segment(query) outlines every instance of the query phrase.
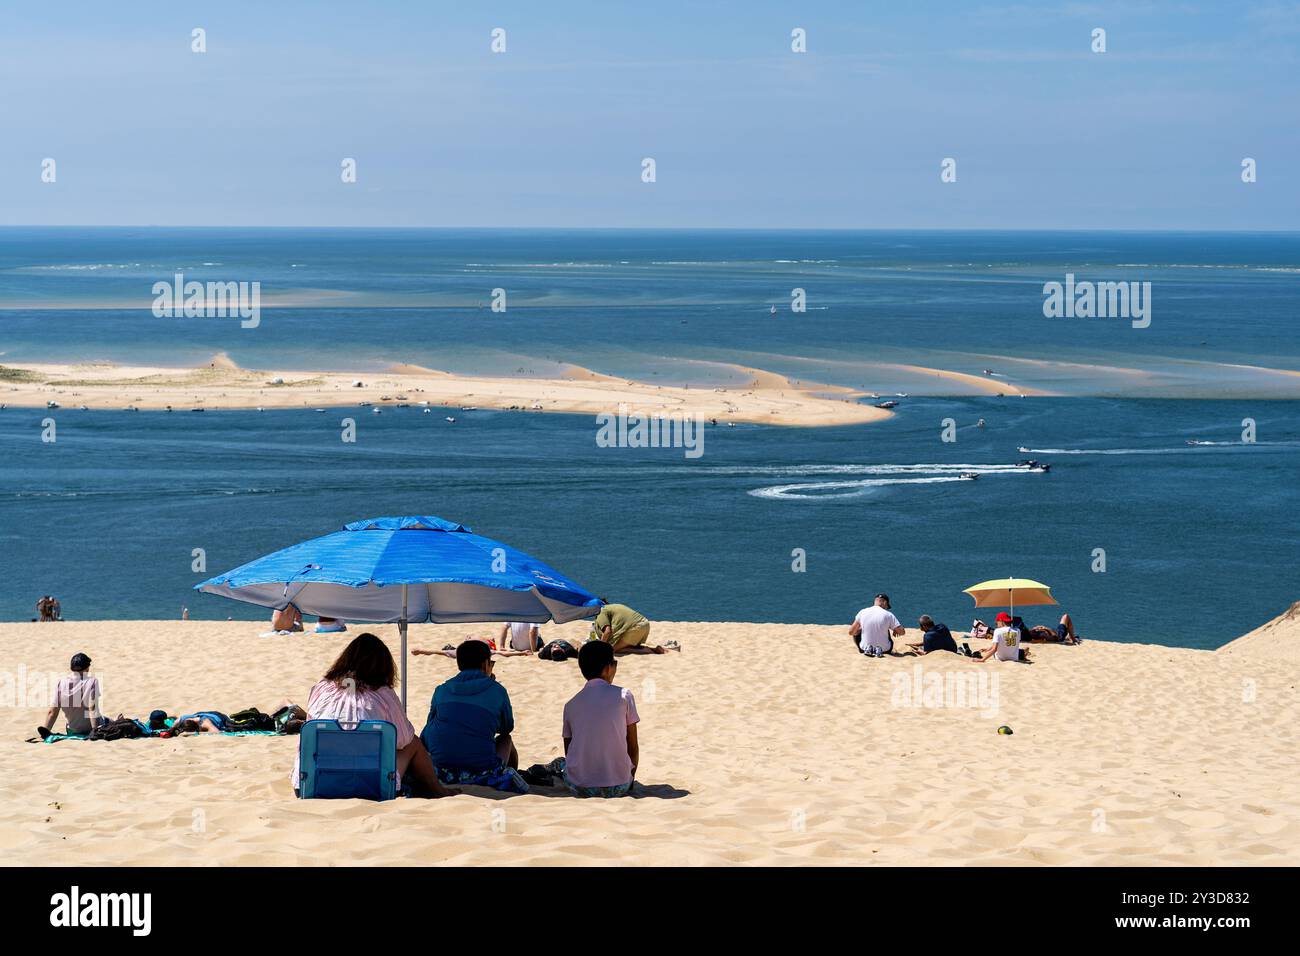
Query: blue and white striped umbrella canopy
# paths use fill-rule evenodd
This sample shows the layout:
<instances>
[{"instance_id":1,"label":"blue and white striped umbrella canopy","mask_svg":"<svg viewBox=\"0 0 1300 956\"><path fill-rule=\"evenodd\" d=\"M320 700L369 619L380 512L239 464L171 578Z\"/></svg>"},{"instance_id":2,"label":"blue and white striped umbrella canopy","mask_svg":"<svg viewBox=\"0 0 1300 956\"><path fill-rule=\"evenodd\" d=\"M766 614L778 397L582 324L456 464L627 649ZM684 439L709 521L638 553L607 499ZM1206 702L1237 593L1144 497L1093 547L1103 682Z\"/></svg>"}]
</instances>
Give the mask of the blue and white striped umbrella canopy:
<instances>
[{"instance_id":1,"label":"blue and white striped umbrella canopy","mask_svg":"<svg viewBox=\"0 0 1300 956\"><path fill-rule=\"evenodd\" d=\"M196 590L279 610L291 603L307 614L365 622L390 623L402 621L405 596L405 621L444 623L497 621L562 622L593 616L601 606L598 597L542 562L503 543L473 533L465 526L433 516L378 517L349 523L340 531L291 546L195 585Z\"/></svg>"}]
</instances>

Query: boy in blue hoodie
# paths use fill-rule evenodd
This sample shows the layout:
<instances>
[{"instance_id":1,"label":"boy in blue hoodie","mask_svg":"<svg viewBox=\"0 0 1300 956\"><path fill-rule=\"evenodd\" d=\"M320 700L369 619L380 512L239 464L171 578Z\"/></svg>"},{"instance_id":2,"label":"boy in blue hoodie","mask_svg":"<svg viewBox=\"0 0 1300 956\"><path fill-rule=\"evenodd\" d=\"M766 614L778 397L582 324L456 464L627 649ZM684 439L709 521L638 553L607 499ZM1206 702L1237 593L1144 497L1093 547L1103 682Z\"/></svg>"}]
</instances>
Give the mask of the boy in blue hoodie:
<instances>
[{"instance_id":1,"label":"boy in blue hoodie","mask_svg":"<svg viewBox=\"0 0 1300 956\"><path fill-rule=\"evenodd\" d=\"M420 736L442 782L449 784L486 786L526 794L529 788L517 770L518 756L511 737L514 721L508 693L493 675L492 649L485 641L467 639L457 647L456 656L459 674L435 688L427 721Z\"/></svg>"}]
</instances>

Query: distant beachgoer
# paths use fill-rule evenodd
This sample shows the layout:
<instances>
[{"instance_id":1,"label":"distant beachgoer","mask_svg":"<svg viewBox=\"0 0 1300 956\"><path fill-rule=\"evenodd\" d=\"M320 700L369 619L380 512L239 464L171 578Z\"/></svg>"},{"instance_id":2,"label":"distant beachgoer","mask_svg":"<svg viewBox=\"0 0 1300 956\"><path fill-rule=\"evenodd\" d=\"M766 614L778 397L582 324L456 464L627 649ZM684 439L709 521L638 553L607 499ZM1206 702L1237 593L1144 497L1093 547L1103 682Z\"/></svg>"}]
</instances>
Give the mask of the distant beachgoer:
<instances>
[{"instance_id":1,"label":"distant beachgoer","mask_svg":"<svg viewBox=\"0 0 1300 956\"><path fill-rule=\"evenodd\" d=\"M318 618L318 622L314 633L341 633L347 631L346 622L340 619L322 616Z\"/></svg>"},{"instance_id":2,"label":"distant beachgoer","mask_svg":"<svg viewBox=\"0 0 1300 956\"><path fill-rule=\"evenodd\" d=\"M1058 623L1055 627L1048 625L1037 625L1028 629L1025 634L1025 640L1034 643L1057 643L1072 645L1079 643L1080 639L1075 631L1071 616L1067 613L1062 615Z\"/></svg>"},{"instance_id":3,"label":"distant beachgoer","mask_svg":"<svg viewBox=\"0 0 1300 956\"><path fill-rule=\"evenodd\" d=\"M391 722L397 730L397 768L399 788L404 774L413 782L412 792L420 796L443 797L459 793L443 786L437 777L426 751L393 688L398 669L386 644L373 633L365 632L353 639L334 662L321 680L311 690L306 708L306 719L332 719L350 723L373 719ZM294 790L298 790L300 779L300 764L296 756L291 779Z\"/></svg>"},{"instance_id":4,"label":"distant beachgoer","mask_svg":"<svg viewBox=\"0 0 1300 956\"><path fill-rule=\"evenodd\" d=\"M298 632L303 631L302 613L295 605L289 604L285 608L274 611L271 620L271 626L273 631Z\"/></svg>"},{"instance_id":5,"label":"distant beachgoer","mask_svg":"<svg viewBox=\"0 0 1300 956\"><path fill-rule=\"evenodd\" d=\"M518 622L510 622L502 626L499 643L503 649L508 648L518 651L523 651L531 653L541 649L543 645L539 627L536 623Z\"/></svg>"},{"instance_id":6,"label":"distant beachgoer","mask_svg":"<svg viewBox=\"0 0 1300 956\"><path fill-rule=\"evenodd\" d=\"M1021 631L1011 625L1013 620L1009 614L1002 612L997 615L996 621L997 627L993 632L992 637L994 644L977 655L980 663L995 657L1001 661L1021 661Z\"/></svg>"},{"instance_id":7,"label":"distant beachgoer","mask_svg":"<svg viewBox=\"0 0 1300 956\"><path fill-rule=\"evenodd\" d=\"M937 623L928 615L923 615L919 618L918 625L923 633L923 641L907 645L919 656L938 651L949 651L955 653L960 653L955 641L949 629L945 624Z\"/></svg>"},{"instance_id":8,"label":"distant beachgoer","mask_svg":"<svg viewBox=\"0 0 1300 956\"><path fill-rule=\"evenodd\" d=\"M486 641L466 640L455 650L459 674L435 688L421 741L442 783L486 786L501 790L527 794L529 787L518 772L519 758L513 742L514 717L508 693L493 674L492 652Z\"/></svg>"},{"instance_id":9,"label":"distant beachgoer","mask_svg":"<svg viewBox=\"0 0 1300 956\"><path fill-rule=\"evenodd\" d=\"M49 595L42 595L36 603L36 609L38 613L38 622L47 622L52 620L51 603L51 599Z\"/></svg>"},{"instance_id":10,"label":"distant beachgoer","mask_svg":"<svg viewBox=\"0 0 1300 956\"><path fill-rule=\"evenodd\" d=\"M603 642L587 642L579 652L579 667L586 682L582 689L566 703L563 712L562 736L565 754L564 782L578 795L585 797L618 797L627 795L632 789L639 760L639 747L637 731L639 717L631 690L612 684L619 665L611 645Z\"/></svg>"},{"instance_id":11,"label":"distant beachgoer","mask_svg":"<svg viewBox=\"0 0 1300 956\"><path fill-rule=\"evenodd\" d=\"M51 619L53 621L61 621L61 604L56 597L49 596Z\"/></svg>"},{"instance_id":12,"label":"distant beachgoer","mask_svg":"<svg viewBox=\"0 0 1300 956\"><path fill-rule=\"evenodd\" d=\"M83 653L77 653L70 660L70 673L59 680L55 686L43 726L38 727L38 735L43 739L51 735L61 710L65 718L67 735L87 735L95 726L108 722L100 711L100 688L98 678L89 674L91 659Z\"/></svg>"},{"instance_id":13,"label":"distant beachgoer","mask_svg":"<svg viewBox=\"0 0 1300 956\"><path fill-rule=\"evenodd\" d=\"M907 632L892 612L888 594L881 593L876 596L872 605L859 611L849 629L854 645L864 654L891 654L894 650L893 638L902 636Z\"/></svg>"},{"instance_id":14,"label":"distant beachgoer","mask_svg":"<svg viewBox=\"0 0 1300 956\"><path fill-rule=\"evenodd\" d=\"M605 603L595 617L589 640L598 640L610 645L616 654L663 654L670 650L680 651L680 645L671 641L659 647L647 644L650 628L649 620L626 605Z\"/></svg>"}]
</instances>

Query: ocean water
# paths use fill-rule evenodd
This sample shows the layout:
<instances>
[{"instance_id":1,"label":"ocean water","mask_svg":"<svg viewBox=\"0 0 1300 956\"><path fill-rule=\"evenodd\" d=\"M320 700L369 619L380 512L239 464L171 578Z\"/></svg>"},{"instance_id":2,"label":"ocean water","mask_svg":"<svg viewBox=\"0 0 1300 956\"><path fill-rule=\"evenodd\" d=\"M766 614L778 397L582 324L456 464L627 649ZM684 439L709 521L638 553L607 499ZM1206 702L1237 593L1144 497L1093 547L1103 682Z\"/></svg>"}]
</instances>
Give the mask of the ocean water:
<instances>
[{"instance_id":1,"label":"ocean water","mask_svg":"<svg viewBox=\"0 0 1300 956\"><path fill-rule=\"evenodd\" d=\"M980 371L993 355L1016 381L1067 393L1059 398L908 396L886 423L822 429L708 427L702 457L688 460L679 449L599 449L591 417L459 411L454 425L414 407L358 417L358 442L340 442L342 410L179 413L58 410L58 442L41 442L42 409L0 409L0 619L28 619L40 594L58 595L67 617L263 617L259 610L189 590L200 579L358 518L386 514L439 514L530 551L599 593L661 619L845 623L881 589L909 627L921 612L963 627L976 615L962 589L985 578L1015 575L1047 581L1087 637L1212 648L1267 620L1298 598L1300 406L1272 395L1294 376L1233 372L1231 365L1300 370L1294 323L1300 255L1297 237L959 234L508 233L82 230L0 230L0 362L94 359L182 365L225 351L240 364L286 368L377 367L400 360L449 369L552 372L561 362L666 381L727 381L733 361L834 383L881 388L877 361ZM179 268L197 278L257 280L301 301L330 289L351 304L267 309L257 331L226 320L164 320L122 304ZM1155 282L1153 327L1044 320L1040 284L1069 270L1094 278L1124 274ZM770 316L795 283L809 290L809 314ZM478 307L498 285L510 290L506 316ZM1052 463L1047 475L1015 467L1026 456ZM940 441L944 418L959 424L955 443ZM1094 364L1141 370L1105 379ZM1028 612L1030 623L1055 621L1056 608ZM1241 443L1245 418L1255 421L1256 442ZM206 571L192 570L194 548L204 549ZM806 554L806 571L791 570L796 548ZM1222 397L1170 398L1188 389Z\"/></svg>"},{"instance_id":2,"label":"ocean water","mask_svg":"<svg viewBox=\"0 0 1300 956\"><path fill-rule=\"evenodd\" d=\"M1064 394L1226 397L1300 397L1300 378L1241 367L1300 370L1300 340L1293 323L1300 292L1300 233L1280 234L566 231L0 228L0 361L110 360L135 364L199 365L221 350L242 365L261 368L362 370L404 361L453 371L552 374L560 362L668 383L732 381L722 362L762 367L803 379L885 391L923 392L930 380L872 363L913 364L979 374L987 367L1017 383ZM242 329L234 319L158 319L149 311L154 281L170 281L178 270L189 280L261 282L264 313L257 329ZM1123 320L1044 319L1042 286L1070 272L1080 279L1152 282L1152 323L1142 330ZM792 289L805 290L808 312L790 312ZM491 312L492 289L506 290L507 313Z\"/></svg>"},{"instance_id":3,"label":"ocean water","mask_svg":"<svg viewBox=\"0 0 1300 956\"><path fill-rule=\"evenodd\" d=\"M701 458L685 459L682 450L598 448L591 418L486 411L458 412L455 425L411 407L360 418L356 445L339 442L340 411L141 413L60 410L58 442L41 444L39 408L0 412L1 617L25 620L40 593L55 593L69 617L179 617L183 605L197 618L261 617L255 608L188 590L199 579L368 515L433 513L454 519L534 553L596 591L660 619L846 623L877 591L888 591L906 625L925 612L956 626L975 616L962 589L986 578L1014 575L1047 581L1087 636L1213 647L1280 613L1297 595L1300 434L1292 402L1250 402L1260 437L1255 445L1238 445L1243 402L985 398L910 401L888 423L827 429L708 428ZM1021 445L1054 466L1047 475L1014 468ZM960 422L957 443L940 442L940 420ZM191 570L196 547L205 551L208 573ZM1105 549L1106 572L1092 571L1096 548ZM795 548L806 553L806 571L792 571ZM1054 620L1048 607L1028 614L1031 622ZM1189 438L1225 443L1191 447Z\"/></svg>"}]
</instances>

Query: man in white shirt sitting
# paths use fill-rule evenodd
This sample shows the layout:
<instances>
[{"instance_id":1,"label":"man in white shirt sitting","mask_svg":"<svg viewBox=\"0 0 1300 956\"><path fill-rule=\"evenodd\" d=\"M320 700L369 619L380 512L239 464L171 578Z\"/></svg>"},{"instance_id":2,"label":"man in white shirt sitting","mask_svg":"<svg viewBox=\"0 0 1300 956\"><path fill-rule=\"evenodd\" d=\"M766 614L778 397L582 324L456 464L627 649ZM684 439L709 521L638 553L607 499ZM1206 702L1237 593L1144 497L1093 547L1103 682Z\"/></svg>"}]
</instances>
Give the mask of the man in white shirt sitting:
<instances>
[{"instance_id":1,"label":"man in white shirt sitting","mask_svg":"<svg viewBox=\"0 0 1300 956\"><path fill-rule=\"evenodd\" d=\"M498 643L502 649L534 652L540 650L543 645L540 634L540 630L537 624L524 622L511 622L503 625Z\"/></svg>"},{"instance_id":2,"label":"man in white shirt sitting","mask_svg":"<svg viewBox=\"0 0 1300 956\"><path fill-rule=\"evenodd\" d=\"M882 593L876 596L873 605L859 611L850 627L849 632L858 650L869 656L880 656L893 653L894 646L893 638L902 636L907 632L892 613L888 595Z\"/></svg>"},{"instance_id":3,"label":"man in white shirt sitting","mask_svg":"<svg viewBox=\"0 0 1300 956\"><path fill-rule=\"evenodd\" d=\"M1021 657L1021 632L1012 625L1012 617L1005 612L997 614L996 622L997 626L992 636L994 644L979 654L980 663L994 657L1001 661L1019 661Z\"/></svg>"}]
</instances>

